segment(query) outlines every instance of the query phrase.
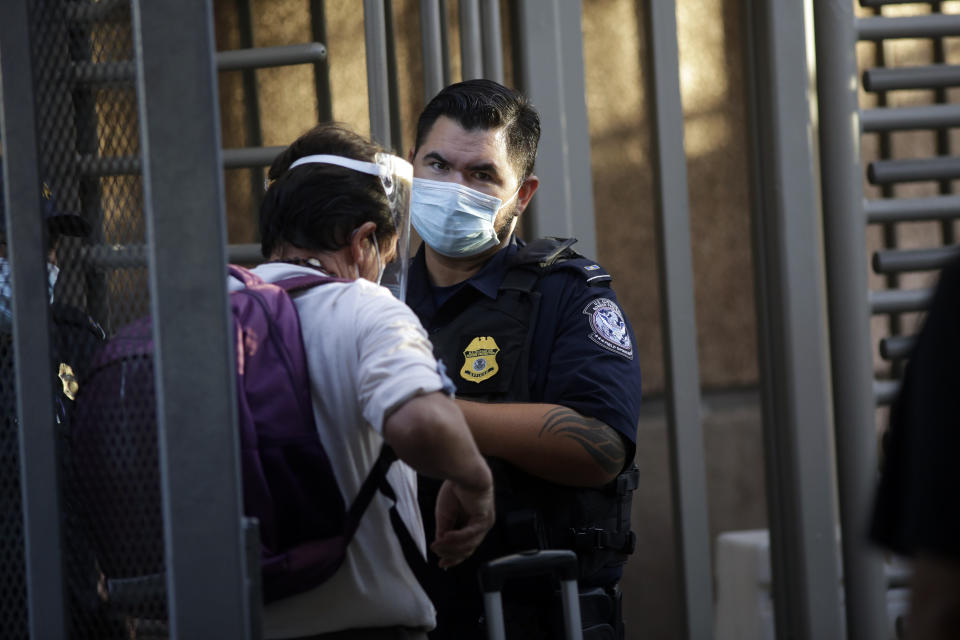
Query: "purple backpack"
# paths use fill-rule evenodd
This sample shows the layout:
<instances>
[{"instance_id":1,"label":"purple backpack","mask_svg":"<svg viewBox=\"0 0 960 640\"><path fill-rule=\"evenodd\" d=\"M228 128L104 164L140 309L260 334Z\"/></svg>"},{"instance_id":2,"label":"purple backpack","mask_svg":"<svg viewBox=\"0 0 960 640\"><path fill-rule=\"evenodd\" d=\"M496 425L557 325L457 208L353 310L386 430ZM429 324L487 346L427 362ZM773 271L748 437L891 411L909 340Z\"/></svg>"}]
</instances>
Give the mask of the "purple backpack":
<instances>
[{"instance_id":1,"label":"purple backpack","mask_svg":"<svg viewBox=\"0 0 960 640\"><path fill-rule=\"evenodd\" d=\"M348 511L315 425L307 365L297 312L290 294L338 279L317 275L304 275L269 284L245 268L230 265L229 273L243 282L246 288L230 293L236 348L238 414L245 514L259 520L263 593L266 602L303 592L323 582L339 568L365 509L378 489L391 493L384 476L395 456L386 446ZM163 572L164 568L151 318L146 316L120 329L94 358L91 372L78 397L71 432L72 481L76 483L88 531L102 570L109 579L138 577Z\"/></svg>"}]
</instances>

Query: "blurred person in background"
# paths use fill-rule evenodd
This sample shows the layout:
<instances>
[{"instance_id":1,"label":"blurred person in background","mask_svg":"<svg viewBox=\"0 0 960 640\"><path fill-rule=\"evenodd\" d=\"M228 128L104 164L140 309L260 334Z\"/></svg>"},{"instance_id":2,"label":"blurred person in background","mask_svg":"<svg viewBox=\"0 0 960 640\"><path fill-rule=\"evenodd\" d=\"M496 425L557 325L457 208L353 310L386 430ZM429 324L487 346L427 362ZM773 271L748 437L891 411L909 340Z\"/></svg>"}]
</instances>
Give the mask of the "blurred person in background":
<instances>
[{"instance_id":1,"label":"blurred person in background","mask_svg":"<svg viewBox=\"0 0 960 640\"><path fill-rule=\"evenodd\" d=\"M960 307L960 260L955 260L943 269L932 301L905 370L901 389L890 411L889 427L883 438L883 460L871 532L872 539L891 551L912 558L911 596L904 637L914 640L946 640L960 637L960 480Z\"/></svg>"},{"instance_id":2,"label":"blurred person in background","mask_svg":"<svg viewBox=\"0 0 960 640\"><path fill-rule=\"evenodd\" d=\"M106 337L101 327L83 310L55 299L54 288L60 273L58 253L63 237L86 238L91 230L90 224L77 213L61 209L49 184L45 182L41 185L40 203L46 226L47 291L50 303L51 339L51 369L61 467L65 469L70 463L69 431L74 401L83 383L94 354ZM98 572L90 549L78 520L79 513L70 481L61 484L65 529L66 571L70 601L71 638L94 638L123 637L124 626L109 618L97 590ZM13 339L12 286L6 234L6 208L3 181L0 177L0 417L0 455L6 470L19 469L19 444ZM6 531L22 531L22 511L19 482L6 487L1 496L3 517L14 519L5 527ZM7 638L25 637L27 620L25 609L21 620L13 615L0 615L0 636ZM4 566L19 567L19 573L25 570L22 545L16 544L4 545ZM3 172L3 163L0 159L0 176Z\"/></svg>"}]
</instances>

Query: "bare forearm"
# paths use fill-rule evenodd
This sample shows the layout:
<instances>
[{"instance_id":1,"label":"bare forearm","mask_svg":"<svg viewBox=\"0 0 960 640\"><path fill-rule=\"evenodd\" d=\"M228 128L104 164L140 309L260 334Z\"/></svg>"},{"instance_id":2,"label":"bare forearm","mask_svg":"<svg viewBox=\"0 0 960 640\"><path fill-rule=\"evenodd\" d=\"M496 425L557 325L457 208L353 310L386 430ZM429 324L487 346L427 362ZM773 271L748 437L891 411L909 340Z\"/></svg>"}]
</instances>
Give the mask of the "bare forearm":
<instances>
[{"instance_id":1,"label":"bare forearm","mask_svg":"<svg viewBox=\"0 0 960 640\"><path fill-rule=\"evenodd\" d=\"M483 490L491 485L492 479L489 470L472 437L462 415L452 400L441 394L437 393L414 398L403 405L387 419L384 429L384 437L394 449L399 458L424 475L450 480L468 489Z\"/></svg>"},{"instance_id":2,"label":"bare forearm","mask_svg":"<svg viewBox=\"0 0 960 640\"><path fill-rule=\"evenodd\" d=\"M626 448L619 434L603 422L584 416L573 410L559 405L543 403L481 403L458 399L457 403L464 415L482 454L501 458L531 474L561 484L575 486L600 486L615 478L625 463Z\"/></svg>"}]
</instances>

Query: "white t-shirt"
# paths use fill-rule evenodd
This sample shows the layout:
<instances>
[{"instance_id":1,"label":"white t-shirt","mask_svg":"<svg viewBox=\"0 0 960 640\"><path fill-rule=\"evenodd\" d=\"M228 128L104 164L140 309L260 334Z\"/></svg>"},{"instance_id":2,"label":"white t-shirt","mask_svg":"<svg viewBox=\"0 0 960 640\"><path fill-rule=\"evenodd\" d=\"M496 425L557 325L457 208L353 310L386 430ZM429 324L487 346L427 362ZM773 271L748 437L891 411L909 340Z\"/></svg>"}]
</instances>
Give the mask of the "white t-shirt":
<instances>
[{"instance_id":1,"label":"white t-shirt","mask_svg":"<svg viewBox=\"0 0 960 640\"><path fill-rule=\"evenodd\" d=\"M427 335L413 312L384 288L362 279L347 283L328 283L295 295L310 375L316 425L348 507L352 502L380 453L384 415L416 395L440 390L443 386ZM362 627L401 626L429 629L435 626L435 609L408 566L389 519L390 500L378 491L361 521L342 566L329 580L312 590L266 605L263 624L265 638L294 637ZM416 498L416 473L399 460L392 465L387 477L398 498L398 511L421 550L425 553L425 536ZM266 263L253 270L268 283L292 276L318 273L314 269L282 263ZM230 290L240 288L240 282L230 279Z\"/></svg>"}]
</instances>

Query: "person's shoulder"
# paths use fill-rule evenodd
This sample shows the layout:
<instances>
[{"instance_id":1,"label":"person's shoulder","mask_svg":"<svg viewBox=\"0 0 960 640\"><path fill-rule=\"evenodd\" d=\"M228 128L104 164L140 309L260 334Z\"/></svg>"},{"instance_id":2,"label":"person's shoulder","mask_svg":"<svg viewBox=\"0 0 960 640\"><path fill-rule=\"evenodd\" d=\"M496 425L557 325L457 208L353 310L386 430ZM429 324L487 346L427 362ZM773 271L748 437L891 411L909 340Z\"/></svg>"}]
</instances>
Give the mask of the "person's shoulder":
<instances>
[{"instance_id":1,"label":"person's shoulder","mask_svg":"<svg viewBox=\"0 0 960 640\"><path fill-rule=\"evenodd\" d=\"M403 317L409 319L416 319L415 315L408 305L396 298L388 288L362 278L343 284L344 288L341 295L352 300L360 314L364 316L364 320L376 324L381 324L388 318L394 318Z\"/></svg>"},{"instance_id":2,"label":"person's shoulder","mask_svg":"<svg viewBox=\"0 0 960 640\"><path fill-rule=\"evenodd\" d=\"M612 279L611 275L596 261L577 252L572 246L577 242L577 238L542 237L522 245L517 252L514 264L521 268L533 269L539 272L541 281L564 280L580 283L584 286L593 286L607 287Z\"/></svg>"}]
</instances>

